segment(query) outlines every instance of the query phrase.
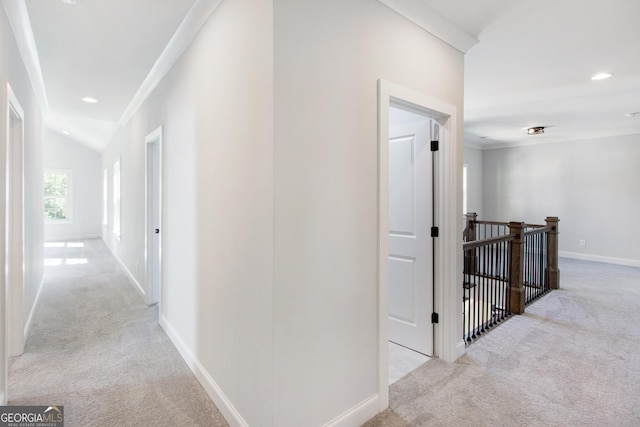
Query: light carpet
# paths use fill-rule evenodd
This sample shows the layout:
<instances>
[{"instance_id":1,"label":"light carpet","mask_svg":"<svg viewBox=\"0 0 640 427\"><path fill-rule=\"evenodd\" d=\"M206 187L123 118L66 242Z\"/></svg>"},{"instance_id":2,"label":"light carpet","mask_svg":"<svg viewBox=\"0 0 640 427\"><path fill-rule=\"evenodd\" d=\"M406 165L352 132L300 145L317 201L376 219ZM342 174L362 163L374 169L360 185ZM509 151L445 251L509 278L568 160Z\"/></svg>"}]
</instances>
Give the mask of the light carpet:
<instances>
[{"instance_id":1,"label":"light carpet","mask_svg":"<svg viewBox=\"0 0 640 427\"><path fill-rule=\"evenodd\" d=\"M526 308L525 315L513 316L468 347L466 354L452 365L435 358L390 386L390 408L367 423L365 427L445 426L640 426L640 269L592 262L561 259L561 289L553 291Z\"/></svg>"},{"instance_id":2,"label":"light carpet","mask_svg":"<svg viewBox=\"0 0 640 427\"><path fill-rule=\"evenodd\" d=\"M87 240L79 242L58 242L45 248L46 265L44 283L23 355L11 359L9 370L9 405L64 405L66 426L222 426L228 425L159 325L157 306L145 306L140 294L130 282L101 240Z\"/></svg>"}]
</instances>

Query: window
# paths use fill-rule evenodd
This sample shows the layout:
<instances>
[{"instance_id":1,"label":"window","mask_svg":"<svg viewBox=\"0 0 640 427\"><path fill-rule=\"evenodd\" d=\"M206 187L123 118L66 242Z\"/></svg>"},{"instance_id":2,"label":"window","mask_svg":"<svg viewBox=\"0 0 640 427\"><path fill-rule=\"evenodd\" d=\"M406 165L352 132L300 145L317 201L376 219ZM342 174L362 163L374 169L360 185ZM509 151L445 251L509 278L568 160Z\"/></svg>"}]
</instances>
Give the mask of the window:
<instances>
[{"instance_id":1,"label":"window","mask_svg":"<svg viewBox=\"0 0 640 427\"><path fill-rule=\"evenodd\" d=\"M120 164L120 160L118 160L114 163L113 170L113 233L119 237L120 237L121 233L120 221L121 217L121 179Z\"/></svg>"},{"instance_id":2,"label":"window","mask_svg":"<svg viewBox=\"0 0 640 427\"><path fill-rule=\"evenodd\" d=\"M109 224L108 223L108 170L105 168L103 172L103 206L102 223L105 225Z\"/></svg>"},{"instance_id":3,"label":"window","mask_svg":"<svg viewBox=\"0 0 640 427\"><path fill-rule=\"evenodd\" d=\"M47 223L71 223L73 218L72 199L72 170L46 169L44 177L44 218Z\"/></svg>"}]
</instances>

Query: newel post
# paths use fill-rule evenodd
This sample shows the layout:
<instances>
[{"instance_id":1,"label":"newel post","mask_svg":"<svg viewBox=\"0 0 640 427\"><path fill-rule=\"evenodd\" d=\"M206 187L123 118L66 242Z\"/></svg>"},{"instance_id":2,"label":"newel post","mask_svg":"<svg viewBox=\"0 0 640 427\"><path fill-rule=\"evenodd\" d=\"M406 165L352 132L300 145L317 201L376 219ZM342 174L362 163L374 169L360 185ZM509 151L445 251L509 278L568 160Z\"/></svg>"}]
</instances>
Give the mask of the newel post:
<instances>
[{"instance_id":1,"label":"newel post","mask_svg":"<svg viewBox=\"0 0 640 427\"><path fill-rule=\"evenodd\" d=\"M548 281L548 285L549 289L559 289L560 272L558 268L558 224L559 220L558 217L546 217L546 225L551 226L551 230L547 234L547 268L546 277Z\"/></svg>"},{"instance_id":2,"label":"newel post","mask_svg":"<svg viewBox=\"0 0 640 427\"><path fill-rule=\"evenodd\" d=\"M522 281L524 254L524 234L525 222L509 222L510 233L516 235L515 239L510 242L511 246L510 257L509 275L510 287L510 310L512 314L523 314L525 306L525 292Z\"/></svg>"},{"instance_id":3,"label":"newel post","mask_svg":"<svg viewBox=\"0 0 640 427\"><path fill-rule=\"evenodd\" d=\"M464 242L469 242L477 240L475 234L476 229L477 213L470 212L465 215L466 217L466 226L464 234ZM475 274L476 270L476 250L464 251L464 274Z\"/></svg>"},{"instance_id":4,"label":"newel post","mask_svg":"<svg viewBox=\"0 0 640 427\"><path fill-rule=\"evenodd\" d=\"M477 213L473 212L470 212L465 215L466 219L465 238L465 242L475 241L475 224L477 220Z\"/></svg>"}]
</instances>

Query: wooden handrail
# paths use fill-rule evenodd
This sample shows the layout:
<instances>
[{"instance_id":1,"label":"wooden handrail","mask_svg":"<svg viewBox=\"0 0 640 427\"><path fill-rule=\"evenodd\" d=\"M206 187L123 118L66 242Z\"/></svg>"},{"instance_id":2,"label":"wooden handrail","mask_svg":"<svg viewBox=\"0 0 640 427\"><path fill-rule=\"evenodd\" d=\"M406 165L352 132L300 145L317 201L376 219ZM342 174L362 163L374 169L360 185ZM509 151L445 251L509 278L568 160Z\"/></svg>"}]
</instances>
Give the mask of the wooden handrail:
<instances>
[{"instance_id":1,"label":"wooden handrail","mask_svg":"<svg viewBox=\"0 0 640 427\"><path fill-rule=\"evenodd\" d=\"M486 246L497 243L505 242L510 241L515 239L516 235L514 234L506 234L508 235L499 236L480 240L476 240L468 242L463 243L463 251L468 251L479 247Z\"/></svg>"}]
</instances>

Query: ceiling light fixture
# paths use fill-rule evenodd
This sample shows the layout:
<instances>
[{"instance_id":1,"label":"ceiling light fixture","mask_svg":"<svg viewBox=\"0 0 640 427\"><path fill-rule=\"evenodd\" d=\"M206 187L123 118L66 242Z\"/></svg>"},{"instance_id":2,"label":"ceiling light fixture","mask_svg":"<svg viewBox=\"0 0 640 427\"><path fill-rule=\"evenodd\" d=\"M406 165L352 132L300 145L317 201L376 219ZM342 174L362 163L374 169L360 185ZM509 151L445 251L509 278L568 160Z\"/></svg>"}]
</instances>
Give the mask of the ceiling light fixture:
<instances>
[{"instance_id":1,"label":"ceiling light fixture","mask_svg":"<svg viewBox=\"0 0 640 427\"><path fill-rule=\"evenodd\" d=\"M69 131L65 130L62 130L62 133L65 135L69 135Z\"/></svg>"},{"instance_id":2,"label":"ceiling light fixture","mask_svg":"<svg viewBox=\"0 0 640 427\"><path fill-rule=\"evenodd\" d=\"M97 103L98 101L98 100L92 97L86 97L82 98L82 101L89 103Z\"/></svg>"},{"instance_id":3,"label":"ceiling light fixture","mask_svg":"<svg viewBox=\"0 0 640 427\"><path fill-rule=\"evenodd\" d=\"M630 112L625 114L625 117L630 118L632 118L640 116L640 112Z\"/></svg>"},{"instance_id":4,"label":"ceiling light fixture","mask_svg":"<svg viewBox=\"0 0 640 427\"><path fill-rule=\"evenodd\" d=\"M614 75L611 73L600 73L595 75L590 79L595 80L603 80L611 77Z\"/></svg>"},{"instance_id":5,"label":"ceiling light fixture","mask_svg":"<svg viewBox=\"0 0 640 427\"><path fill-rule=\"evenodd\" d=\"M537 126L539 127L531 127L527 129L527 133L530 135L532 135L543 134L544 132L545 127L541 126Z\"/></svg>"},{"instance_id":6,"label":"ceiling light fixture","mask_svg":"<svg viewBox=\"0 0 640 427\"><path fill-rule=\"evenodd\" d=\"M68 4L72 5L76 4L76 0L59 0L62 2L66 4Z\"/></svg>"}]
</instances>

